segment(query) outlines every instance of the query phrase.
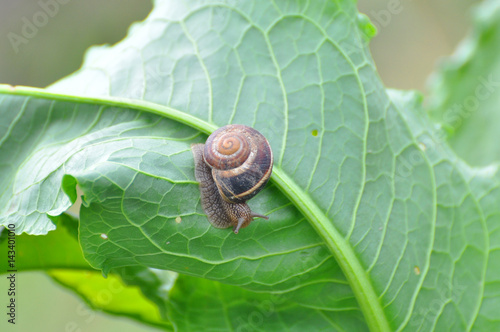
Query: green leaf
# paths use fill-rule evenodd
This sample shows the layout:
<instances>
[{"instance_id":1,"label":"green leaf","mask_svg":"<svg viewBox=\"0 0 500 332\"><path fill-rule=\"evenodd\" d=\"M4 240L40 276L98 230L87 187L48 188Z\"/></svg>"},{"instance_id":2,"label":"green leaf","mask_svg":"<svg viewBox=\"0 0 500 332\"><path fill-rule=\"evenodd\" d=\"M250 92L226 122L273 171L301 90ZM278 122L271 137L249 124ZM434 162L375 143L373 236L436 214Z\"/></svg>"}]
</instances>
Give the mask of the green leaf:
<instances>
[{"instance_id":1,"label":"green leaf","mask_svg":"<svg viewBox=\"0 0 500 332\"><path fill-rule=\"evenodd\" d=\"M0 156L2 169L0 205L3 224L14 223L18 232L43 234L54 227L47 216L63 212L76 199L76 183L84 193L80 219L79 238L85 257L94 267L105 271L126 267L166 269L209 280L180 276L170 294L168 319L181 329L249 327L235 324L242 311L253 309L233 294L262 302L277 294L286 298L256 329L305 329L295 317L307 307L306 329L359 329L365 326L374 331L403 330L499 330L500 318L491 310L499 305L498 226L500 216L497 205L500 186L496 168L472 169L456 157L442 140L422 111L420 95L386 91L378 77L366 45L372 27L358 14L353 1L328 1L300 2L283 0L274 2L198 1L158 1L149 18L131 28L129 35L117 45L91 48L80 71L44 90L0 86L0 112L7 121L0 129ZM269 138L276 160L271 183L250 204L253 210L269 215L270 221L255 221L236 236L231 231L212 228L201 210L189 144L205 140L205 134L226 123L242 123L255 127ZM201 312L204 306L191 306L208 297L206 308L227 308L224 318Z\"/></svg>"},{"instance_id":2,"label":"green leaf","mask_svg":"<svg viewBox=\"0 0 500 332\"><path fill-rule=\"evenodd\" d=\"M179 276L174 289L170 293L168 305L169 318L178 331L197 331L206 330L209 325L213 330L244 331L277 331L282 330L299 331L310 330L313 326L315 331L366 331L366 326L363 318L358 310L329 311L318 308L306 308L289 301L288 297L277 294L266 294L249 292L241 288L226 285L207 280L202 280L187 276Z\"/></svg>"},{"instance_id":3,"label":"green leaf","mask_svg":"<svg viewBox=\"0 0 500 332\"><path fill-rule=\"evenodd\" d=\"M500 147L497 143L500 139L498 127L500 123L498 108L500 101L500 60L498 56L498 50L500 46L500 1L486 1L475 10L474 28L468 37L462 43L454 55L442 62L439 70L431 79L429 105L432 117L446 128L448 132L447 139L456 153L471 165L478 166L485 166L500 161Z\"/></svg>"},{"instance_id":4,"label":"green leaf","mask_svg":"<svg viewBox=\"0 0 500 332\"><path fill-rule=\"evenodd\" d=\"M85 260L82 253L81 248L76 240L77 234L78 221L67 214L64 214L59 217L52 218L58 225L56 230L44 236L32 236L25 234L15 237L14 248L9 248L8 243L8 235L7 231L2 232L2 237L0 241L0 253L1 257L8 257L8 251L12 250L15 251L15 268L9 268L7 259L0 260L0 271L3 273L8 270L28 271L48 268L59 269L94 270Z\"/></svg>"},{"instance_id":5,"label":"green leaf","mask_svg":"<svg viewBox=\"0 0 500 332\"><path fill-rule=\"evenodd\" d=\"M7 266L7 260L1 260L0 271L4 273L9 270L20 272L34 270L43 270L59 284L77 293L90 307L112 314L126 316L147 324L171 330L172 326L166 317L166 304L167 298L164 294L169 288L169 276L171 285L176 276L172 277L173 273L166 271L155 273L145 268L124 268L116 271L107 278L103 278L101 273L91 268L85 260L77 240L78 234L78 220L66 214L51 219L58 225L57 229L45 236L35 236L25 234L15 237L15 266ZM4 257L8 257L8 232L3 232L0 244L0 254ZM136 283L140 280L141 284Z\"/></svg>"},{"instance_id":6,"label":"green leaf","mask_svg":"<svg viewBox=\"0 0 500 332\"><path fill-rule=\"evenodd\" d=\"M139 287L124 284L121 278L114 274L110 274L106 279L102 277L102 274L96 271L60 270L49 270L48 273L55 281L64 286L77 293L91 308L103 311L110 314L125 316L146 324L162 328L164 330L173 331L172 326L168 320L161 316L157 303L154 303L145 298Z\"/></svg>"},{"instance_id":7,"label":"green leaf","mask_svg":"<svg viewBox=\"0 0 500 332\"><path fill-rule=\"evenodd\" d=\"M237 287L222 285L216 282L176 274L171 272L141 267L127 267L115 269L107 278L102 278L101 273L89 270L89 265L75 266L65 266L60 264L58 259L52 259L58 253L63 253L65 257L78 257L83 260L78 244L75 226L76 220L67 215L53 218L59 227L45 237L22 235L15 238L21 265L16 267L18 271L38 269L45 270L56 282L73 291L92 308L111 314L125 316L165 330L197 330L208 325L213 329L244 329L263 331L273 328L284 328L283 319L296 329L313 324L326 330L367 330L361 312L355 308L346 308L341 311L323 310L317 301L314 307L306 307L290 302L290 297L285 294L254 293ZM32 266L26 264L33 253L26 250L36 249ZM228 317L220 316L219 312L227 312ZM8 255L3 249L0 253ZM309 296L315 296L313 291ZM2 244L2 249L7 248Z\"/></svg>"},{"instance_id":8,"label":"green leaf","mask_svg":"<svg viewBox=\"0 0 500 332\"><path fill-rule=\"evenodd\" d=\"M416 274L425 274L419 293L414 293L413 312L405 329L411 331L420 329L447 330L468 330L473 329L481 331L500 329L498 315L492 313L491 309L499 300L498 285L500 285L498 261L498 226L499 216L497 203L500 198L498 167L472 169L450 151L449 147L441 141L441 133L432 131L433 127L422 108L422 97L416 94L390 91L390 96L399 110L414 110L410 112L401 112L405 121L411 124L413 135L420 143L420 148L425 151L425 160L414 157L406 162L413 164L428 163L432 165L436 188L436 217L432 235L433 243L428 263L428 270L423 272L421 266L415 267Z\"/></svg>"}]
</instances>

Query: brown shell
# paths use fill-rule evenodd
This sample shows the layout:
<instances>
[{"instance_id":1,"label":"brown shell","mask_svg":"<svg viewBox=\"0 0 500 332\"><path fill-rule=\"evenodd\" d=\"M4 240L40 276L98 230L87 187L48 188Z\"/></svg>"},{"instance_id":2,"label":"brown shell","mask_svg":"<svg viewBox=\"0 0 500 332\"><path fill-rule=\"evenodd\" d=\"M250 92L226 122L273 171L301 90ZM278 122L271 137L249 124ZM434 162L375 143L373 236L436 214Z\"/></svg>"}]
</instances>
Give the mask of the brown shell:
<instances>
[{"instance_id":1,"label":"brown shell","mask_svg":"<svg viewBox=\"0 0 500 332\"><path fill-rule=\"evenodd\" d=\"M229 125L220 128L212 133L207 140L205 145L203 154L205 161L212 169L212 176L220 192L223 199L232 203L241 203L255 196L266 184L269 179L272 172L273 160L272 150L266 138L256 130L250 127L243 125Z\"/></svg>"},{"instance_id":2,"label":"brown shell","mask_svg":"<svg viewBox=\"0 0 500 332\"><path fill-rule=\"evenodd\" d=\"M238 233L240 229L249 225L253 218L258 217L268 219L268 217L252 212L246 203L229 203L222 198L216 185L212 177L211 169L204 161L203 154L204 144L193 144L191 147L194 157L195 165L195 176L200 185L201 199L201 205L210 223L217 228L227 228L232 226L234 233Z\"/></svg>"}]
</instances>

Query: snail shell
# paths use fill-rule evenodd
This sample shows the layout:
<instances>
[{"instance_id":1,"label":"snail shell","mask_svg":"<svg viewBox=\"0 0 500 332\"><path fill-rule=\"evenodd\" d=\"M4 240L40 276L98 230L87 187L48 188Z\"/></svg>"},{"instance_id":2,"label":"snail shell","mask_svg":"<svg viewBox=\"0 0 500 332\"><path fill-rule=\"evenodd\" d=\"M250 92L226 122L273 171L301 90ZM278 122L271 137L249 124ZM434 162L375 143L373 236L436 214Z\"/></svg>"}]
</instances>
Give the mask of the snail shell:
<instances>
[{"instance_id":1,"label":"snail shell","mask_svg":"<svg viewBox=\"0 0 500 332\"><path fill-rule=\"evenodd\" d=\"M202 206L211 224L218 228L226 228L232 226L234 233L238 233L239 229L246 227L255 217L268 218L262 215L253 213L245 202L255 196L266 184L272 172L273 160L272 151L268 142L263 135L253 128L242 125L230 125L220 128L212 133L204 144L195 144L191 146L195 161L195 179L200 183L201 201Z\"/></svg>"}]
</instances>

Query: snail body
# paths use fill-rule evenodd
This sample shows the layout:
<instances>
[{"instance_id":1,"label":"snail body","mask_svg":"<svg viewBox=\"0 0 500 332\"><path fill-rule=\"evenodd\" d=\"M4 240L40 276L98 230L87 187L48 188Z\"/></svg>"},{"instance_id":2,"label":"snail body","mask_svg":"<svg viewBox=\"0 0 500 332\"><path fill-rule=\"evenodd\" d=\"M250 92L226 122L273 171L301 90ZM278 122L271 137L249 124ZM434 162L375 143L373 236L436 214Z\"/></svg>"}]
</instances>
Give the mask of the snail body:
<instances>
[{"instance_id":1,"label":"snail body","mask_svg":"<svg viewBox=\"0 0 500 332\"><path fill-rule=\"evenodd\" d=\"M268 219L266 216L252 212L245 202L253 197L265 186L271 175L273 163L272 151L268 142L263 135L253 128L242 125L229 125L220 128L212 133L204 144L193 144L191 148L194 156L196 180L200 183L201 203L210 223L217 228L227 228L232 226L236 235L240 229L249 225L253 218L257 217Z\"/></svg>"}]
</instances>

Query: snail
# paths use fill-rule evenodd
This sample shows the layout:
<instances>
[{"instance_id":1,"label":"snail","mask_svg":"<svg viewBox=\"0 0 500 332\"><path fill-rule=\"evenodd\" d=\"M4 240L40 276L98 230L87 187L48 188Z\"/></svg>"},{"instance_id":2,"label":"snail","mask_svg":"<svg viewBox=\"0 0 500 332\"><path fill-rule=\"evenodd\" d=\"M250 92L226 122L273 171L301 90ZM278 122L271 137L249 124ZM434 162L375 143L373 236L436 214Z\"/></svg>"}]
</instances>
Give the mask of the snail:
<instances>
[{"instance_id":1,"label":"snail","mask_svg":"<svg viewBox=\"0 0 500 332\"><path fill-rule=\"evenodd\" d=\"M201 203L202 207L205 212L210 223L217 228L224 228L233 227L233 231L236 235L241 228L247 227L254 218L263 218L268 220L267 216L252 212L246 202L257 194L267 183L272 173L273 157L271 148L266 138L256 130L244 125L227 125L216 130L208 138L205 144L193 144L191 148L194 156L195 166L195 178L200 183Z\"/></svg>"}]
</instances>

